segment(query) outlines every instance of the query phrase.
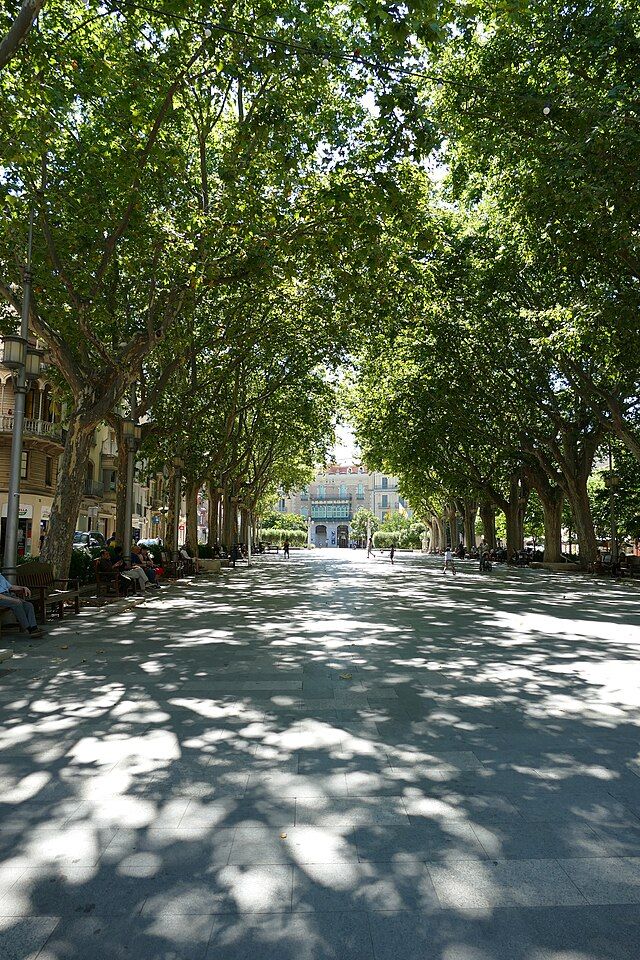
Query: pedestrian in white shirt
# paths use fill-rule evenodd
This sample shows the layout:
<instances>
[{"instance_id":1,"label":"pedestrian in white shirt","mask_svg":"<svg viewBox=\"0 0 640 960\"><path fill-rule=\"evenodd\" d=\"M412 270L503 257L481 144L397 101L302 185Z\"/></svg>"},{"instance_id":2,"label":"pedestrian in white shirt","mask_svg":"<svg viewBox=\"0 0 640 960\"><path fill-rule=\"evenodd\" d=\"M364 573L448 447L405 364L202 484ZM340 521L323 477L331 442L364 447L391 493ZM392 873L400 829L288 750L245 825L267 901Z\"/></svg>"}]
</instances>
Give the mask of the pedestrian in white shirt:
<instances>
[{"instance_id":1,"label":"pedestrian in white shirt","mask_svg":"<svg viewBox=\"0 0 640 960\"><path fill-rule=\"evenodd\" d=\"M451 569L455 577L456 573L455 566L452 551L448 546L445 550L444 559L443 573L446 573L447 569Z\"/></svg>"}]
</instances>

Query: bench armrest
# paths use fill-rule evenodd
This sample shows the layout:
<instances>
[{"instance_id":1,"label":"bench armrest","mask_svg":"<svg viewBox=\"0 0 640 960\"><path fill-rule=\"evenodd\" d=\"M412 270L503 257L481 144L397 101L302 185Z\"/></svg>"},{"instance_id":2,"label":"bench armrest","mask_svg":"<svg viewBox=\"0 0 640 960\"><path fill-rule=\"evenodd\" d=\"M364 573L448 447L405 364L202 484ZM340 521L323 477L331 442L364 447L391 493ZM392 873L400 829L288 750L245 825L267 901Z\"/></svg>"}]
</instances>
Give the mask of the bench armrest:
<instances>
[{"instance_id":1,"label":"bench armrest","mask_svg":"<svg viewBox=\"0 0 640 960\"><path fill-rule=\"evenodd\" d=\"M63 583L75 585L75 589L79 589L79 579L75 578L57 578L52 582L57 583Z\"/></svg>"}]
</instances>

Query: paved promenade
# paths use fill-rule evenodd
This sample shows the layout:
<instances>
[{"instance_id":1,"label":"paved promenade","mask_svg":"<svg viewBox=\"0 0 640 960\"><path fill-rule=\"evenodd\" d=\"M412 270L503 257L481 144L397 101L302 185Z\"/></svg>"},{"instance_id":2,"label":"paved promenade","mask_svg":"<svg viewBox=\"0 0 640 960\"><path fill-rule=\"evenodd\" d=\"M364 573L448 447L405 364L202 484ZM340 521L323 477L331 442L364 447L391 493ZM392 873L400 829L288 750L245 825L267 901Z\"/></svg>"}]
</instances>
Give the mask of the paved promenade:
<instances>
[{"instance_id":1,"label":"paved promenade","mask_svg":"<svg viewBox=\"0 0 640 960\"><path fill-rule=\"evenodd\" d=\"M0 677L0 960L456 960L640 960L640 589L536 572L496 570L481 577L472 565L445 579L434 561L419 557L366 560L361 551L320 551L260 559L252 570L241 569L166 591L127 613L67 619Z\"/></svg>"}]
</instances>

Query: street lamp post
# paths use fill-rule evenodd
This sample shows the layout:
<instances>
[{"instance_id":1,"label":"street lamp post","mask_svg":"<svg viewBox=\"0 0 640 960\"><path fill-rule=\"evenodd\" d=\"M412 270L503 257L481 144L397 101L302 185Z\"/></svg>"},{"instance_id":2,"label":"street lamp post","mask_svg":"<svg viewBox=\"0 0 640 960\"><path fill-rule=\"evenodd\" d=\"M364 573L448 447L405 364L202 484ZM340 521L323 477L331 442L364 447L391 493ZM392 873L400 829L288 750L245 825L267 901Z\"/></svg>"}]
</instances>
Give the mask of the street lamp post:
<instances>
[{"instance_id":1,"label":"street lamp post","mask_svg":"<svg viewBox=\"0 0 640 960\"><path fill-rule=\"evenodd\" d=\"M173 493L174 499L174 526L171 532L172 536L172 558L177 562L179 558L178 542L179 540L179 529L182 495L181 497L182 474L184 463L182 459L178 457L173 457L174 477L174 489Z\"/></svg>"},{"instance_id":2,"label":"street lamp post","mask_svg":"<svg viewBox=\"0 0 640 960\"><path fill-rule=\"evenodd\" d=\"M124 529L123 558L125 565L130 564L131 556L133 501L133 492L136 450L136 438L137 428L135 423L131 418L123 421L123 431L127 452L126 492L124 520Z\"/></svg>"},{"instance_id":3,"label":"street lamp post","mask_svg":"<svg viewBox=\"0 0 640 960\"><path fill-rule=\"evenodd\" d=\"M34 213L32 208L30 215L27 252L27 261L24 272L20 336L6 336L4 340L3 363L11 371L14 378L14 418L11 451L7 513L3 564L5 577L13 584L16 579L17 551L19 520L20 492L25 405L28 381L39 376L42 352L28 346L29 320L32 278L31 274Z\"/></svg>"},{"instance_id":4,"label":"street lamp post","mask_svg":"<svg viewBox=\"0 0 640 960\"><path fill-rule=\"evenodd\" d=\"M607 483L610 493L610 526L611 548L611 556L612 564L616 564L618 559L618 539L616 509L615 493L618 482L618 476L614 473L613 466L613 458L611 442L610 439L608 445L609 471Z\"/></svg>"}]
</instances>

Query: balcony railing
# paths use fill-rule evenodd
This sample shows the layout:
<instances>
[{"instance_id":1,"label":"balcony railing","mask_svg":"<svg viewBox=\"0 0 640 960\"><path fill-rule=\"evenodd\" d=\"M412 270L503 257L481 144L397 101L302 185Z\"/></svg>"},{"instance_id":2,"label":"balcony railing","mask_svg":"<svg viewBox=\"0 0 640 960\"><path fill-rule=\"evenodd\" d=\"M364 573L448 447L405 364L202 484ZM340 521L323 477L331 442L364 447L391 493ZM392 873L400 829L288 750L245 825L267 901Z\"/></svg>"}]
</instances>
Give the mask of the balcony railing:
<instances>
[{"instance_id":1,"label":"balcony railing","mask_svg":"<svg viewBox=\"0 0 640 960\"><path fill-rule=\"evenodd\" d=\"M85 495L91 497L102 497L104 493L104 484L100 481L86 479L84 489Z\"/></svg>"},{"instance_id":2,"label":"balcony railing","mask_svg":"<svg viewBox=\"0 0 640 960\"><path fill-rule=\"evenodd\" d=\"M35 418L25 418L24 423L24 435L39 437L46 439L64 446L65 431L60 423L50 422ZM0 432L5 433L14 433L14 417L4 415L0 417Z\"/></svg>"},{"instance_id":3,"label":"balcony railing","mask_svg":"<svg viewBox=\"0 0 640 960\"><path fill-rule=\"evenodd\" d=\"M115 502L116 494L116 483L105 483L104 485L103 500L110 503Z\"/></svg>"},{"instance_id":4,"label":"balcony railing","mask_svg":"<svg viewBox=\"0 0 640 960\"><path fill-rule=\"evenodd\" d=\"M102 444L102 452L103 456L108 457L117 458L118 454L118 449L116 441L106 440Z\"/></svg>"}]
</instances>

